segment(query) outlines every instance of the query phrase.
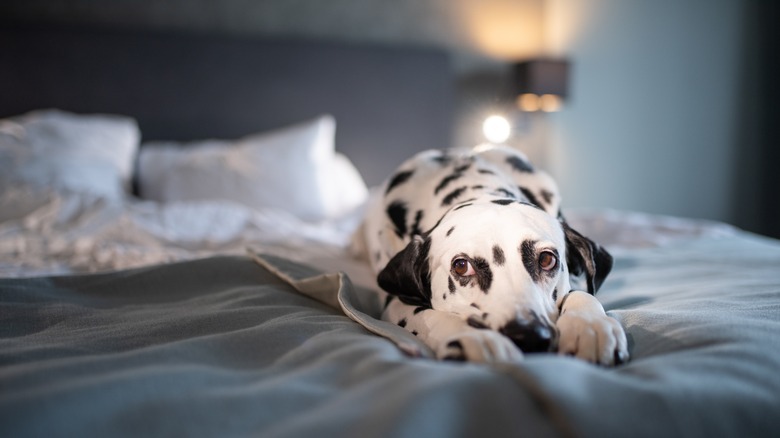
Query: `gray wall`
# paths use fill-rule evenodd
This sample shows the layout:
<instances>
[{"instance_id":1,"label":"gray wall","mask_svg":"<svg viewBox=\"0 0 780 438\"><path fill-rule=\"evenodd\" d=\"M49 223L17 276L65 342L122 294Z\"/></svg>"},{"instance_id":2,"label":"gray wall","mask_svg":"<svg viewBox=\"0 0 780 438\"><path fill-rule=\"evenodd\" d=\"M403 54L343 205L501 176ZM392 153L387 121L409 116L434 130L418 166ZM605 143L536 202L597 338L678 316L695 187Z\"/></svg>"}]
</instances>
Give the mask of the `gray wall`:
<instances>
[{"instance_id":1,"label":"gray wall","mask_svg":"<svg viewBox=\"0 0 780 438\"><path fill-rule=\"evenodd\" d=\"M745 8L742 0L656 0L652 1L598 0L554 0L547 12L549 51L568 56L574 63L572 98L564 111L552 116L550 139L553 168L565 195L574 205L621 208L677 215L735 221L738 155L745 151L741 128L741 116L746 110L742 93L747 74Z\"/></svg>"},{"instance_id":2,"label":"gray wall","mask_svg":"<svg viewBox=\"0 0 780 438\"><path fill-rule=\"evenodd\" d=\"M751 161L751 124L755 114L754 101L747 95L754 72L748 68L752 62L751 16L760 0L264 0L142 0L115 2L35 0L0 1L0 16L22 19L80 23L97 23L242 34L296 35L387 44L414 44L448 48L459 74L460 96L457 105L456 145L467 146L480 141L479 126L485 115L497 111L512 115L516 130L511 142L529 151L531 156L547 165L560 182L567 206L608 207L728 221L751 226L751 214L743 214L765 199L744 201L758 183L751 179L758 160ZM509 61L540 55L568 56L573 62L571 96L563 112L551 115L525 117L512 112L502 93Z\"/></svg>"}]
</instances>

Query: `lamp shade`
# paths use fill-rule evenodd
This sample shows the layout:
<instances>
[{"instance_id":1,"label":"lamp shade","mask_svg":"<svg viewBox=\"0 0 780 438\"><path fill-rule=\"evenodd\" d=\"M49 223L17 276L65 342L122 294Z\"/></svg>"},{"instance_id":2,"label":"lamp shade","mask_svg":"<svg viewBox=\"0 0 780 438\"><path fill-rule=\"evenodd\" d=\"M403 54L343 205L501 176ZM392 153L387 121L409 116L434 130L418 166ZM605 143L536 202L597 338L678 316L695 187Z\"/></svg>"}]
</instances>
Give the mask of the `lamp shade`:
<instances>
[{"instance_id":1,"label":"lamp shade","mask_svg":"<svg viewBox=\"0 0 780 438\"><path fill-rule=\"evenodd\" d=\"M569 62L565 60L558 60L538 59L521 62L514 65L514 81L516 95L520 95L528 93L534 94L539 96L544 95L556 95L562 98L567 96L567 89L569 66Z\"/></svg>"}]
</instances>

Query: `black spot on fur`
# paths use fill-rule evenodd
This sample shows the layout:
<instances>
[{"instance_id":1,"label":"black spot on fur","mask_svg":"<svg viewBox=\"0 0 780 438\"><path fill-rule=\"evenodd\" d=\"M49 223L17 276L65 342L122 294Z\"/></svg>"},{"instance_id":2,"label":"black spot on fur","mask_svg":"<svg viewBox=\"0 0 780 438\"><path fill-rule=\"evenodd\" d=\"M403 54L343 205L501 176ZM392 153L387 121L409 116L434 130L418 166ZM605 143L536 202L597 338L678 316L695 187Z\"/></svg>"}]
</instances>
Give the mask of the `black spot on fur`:
<instances>
[{"instance_id":1,"label":"black spot on fur","mask_svg":"<svg viewBox=\"0 0 780 438\"><path fill-rule=\"evenodd\" d=\"M481 185L475 185L470 188L473 190L481 190L485 188L485 186Z\"/></svg>"},{"instance_id":2,"label":"black spot on fur","mask_svg":"<svg viewBox=\"0 0 780 438\"><path fill-rule=\"evenodd\" d=\"M423 234L426 236L428 236L439 226L445 215L444 215L440 217L434 225L433 227L432 227Z\"/></svg>"},{"instance_id":3,"label":"black spot on fur","mask_svg":"<svg viewBox=\"0 0 780 438\"><path fill-rule=\"evenodd\" d=\"M466 163L459 166L454 169L452 174L447 175L441 180L437 186L434 191L434 195L438 195L440 191L447 187L450 183L463 177L465 172L469 169L473 162L473 157L470 157Z\"/></svg>"},{"instance_id":4,"label":"black spot on fur","mask_svg":"<svg viewBox=\"0 0 780 438\"><path fill-rule=\"evenodd\" d=\"M547 204L551 204L554 196L554 194L547 190L543 189L539 192L541 196Z\"/></svg>"},{"instance_id":5,"label":"black spot on fur","mask_svg":"<svg viewBox=\"0 0 780 438\"><path fill-rule=\"evenodd\" d=\"M505 206L515 202L514 200L510 199L499 199L495 200L490 201L495 204Z\"/></svg>"},{"instance_id":6,"label":"black spot on fur","mask_svg":"<svg viewBox=\"0 0 780 438\"><path fill-rule=\"evenodd\" d=\"M495 190L496 193L500 195L504 195L505 197L515 199L516 195L512 192L505 188L499 188Z\"/></svg>"},{"instance_id":7,"label":"black spot on fur","mask_svg":"<svg viewBox=\"0 0 780 438\"><path fill-rule=\"evenodd\" d=\"M446 293L442 295L442 299L445 300L447 299L447 295Z\"/></svg>"},{"instance_id":8,"label":"black spot on fur","mask_svg":"<svg viewBox=\"0 0 780 438\"><path fill-rule=\"evenodd\" d=\"M481 291L487 294L489 290L492 283L493 276L488 262L484 259L479 257L475 257L472 262L475 272L476 272L477 282Z\"/></svg>"},{"instance_id":9,"label":"black spot on fur","mask_svg":"<svg viewBox=\"0 0 780 438\"><path fill-rule=\"evenodd\" d=\"M416 213L414 222L411 229L411 235L421 235L423 234L420 228L420 223L422 219L424 214L423 210L418 210Z\"/></svg>"},{"instance_id":10,"label":"black spot on fur","mask_svg":"<svg viewBox=\"0 0 780 438\"><path fill-rule=\"evenodd\" d=\"M459 166L454 169L455 172L459 173L463 173L470 168L473 163L474 159L473 157L469 157L466 163Z\"/></svg>"},{"instance_id":11,"label":"black spot on fur","mask_svg":"<svg viewBox=\"0 0 780 438\"><path fill-rule=\"evenodd\" d=\"M558 290L559 289L555 288L552 295L553 301L557 301L558 291Z\"/></svg>"},{"instance_id":12,"label":"black spot on fur","mask_svg":"<svg viewBox=\"0 0 780 438\"><path fill-rule=\"evenodd\" d=\"M574 290L569 290L563 297L561 302L558 306L558 310L560 315L562 315L565 313L566 309L564 309L565 304L569 296L569 294Z\"/></svg>"},{"instance_id":13,"label":"black spot on fur","mask_svg":"<svg viewBox=\"0 0 780 438\"><path fill-rule=\"evenodd\" d=\"M415 330L413 330L411 331L412 335L417 336L418 336L418 332Z\"/></svg>"},{"instance_id":14,"label":"black spot on fur","mask_svg":"<svg viewBox=\"0 0 780 438\"><path fill-rule=\"evenodd\" d=\"M443 166L448 164L452 161L452 157L445 152L447 151L440 151L440 155L433 157L432 160L433 161Z\"/></svg>"},{"instance_id":15,"label":"black spot on fur","mask_svg":"<svg viewBox=\"0 0 780 438\"><path fill-rule=\"evenodd\" d=\"M407 321L406 318L404 318L399 321L398 321L397 325L403 328L404 327L407 325Z\"/></svg>"},{"instance_id":16,"label":"black spot on fur","mask_svg":"<svg viewBox=\"0 0 780 438\"><path fill-rule=\"evenodd\" d=\"M471 303L470 306L479 310L481 310L480 306L476 303Z\"/></svg>"},{"instance_id":17,"label":"black spot on fur","mask_svg":"<svg viewBox=\"0 0 780 438\"><path fill-rule=\"evenodd\" d=\"M522 256L523 264L534 282L540 282L543 276L550 277L554 277L561 269L555 269L548 271L543 270L539 265L536 248L537 242L530 240L524 240L521 245L520 250ZM556 258L558 258L558 254L555 249L550 250L554 253Z\"/></svg>"},{"instance_id":18,"label":"black spot on fur","mask_svg":"<svg viewBox=\"0 0 780 438\"><path fill-rule=\"evenodd\" d=\"M455 173L445 176L440 182L437 186L434 191L434 195L436 195L453 181L457 180L463 176L462 172L456 172Z\"/></svg>"},{"instance_id":19,"label":"black spot on fur","mask_svg":"<svg viewBox=\"0 0 780 438\"><path fill-rule=\"evenodd\" d=\"M473 205L473 203L465 203L460 205L454 209L452 210L455 211L460 210L460 209Z\"/></svg>"},{"instance_id":20,"label":"black spot on fur","mask_svg":"<svg viewBox=\"0 0 780 438\"><path fill-rule=\"evenodd\" d=\"M448 343L446 347L454 349L459 350L444 357L445 360L458 361L465 361L466 359L465 355L463 352L463 347L460 341L455 340Z\"/></svg>"},{"instance_id":21,"label":"black spot on fur","mask_svg":"<svg viewBox=\"0 0 780 438\"><path fill-rule=\"evenodd\" d=\"M451 227L446 233L446 237L449 237L451 235L455 228L455 226Z\"/></svg>"},{"instance_id":22,"label":"black spot on fur","mask_svg":"<svg viewBox=\"0 0 780 438\"><path fill-rule=\"evenodd\" d=\"M385 194L386 196L393 189L407 181L413 174L415 172L412 170L407 170L409 171L404 171L396 173L393 177L388 184Z\"/></svg>"},{"instance_id":23,"label":"black spot on fur","mask_svg":"<svg viewBox=\"0 0 780 438\"><path fill-rule=\"evenodd\" d=\"M529 202L522 201L518 201L518 205L519 204L534 208L538 210L545 211L543 208L537 205L533 204Z\"/></svg>"},{"instance_id":24,"label":"black spot on fur","mask_svg":"<svg viewBox=\"0 0 780 438\"><path fill-rule=\"evenodd\" d=\"M495 245L492 250L493 252L493 261L496 265L501 266L503 266L505 262L505 255L503 250L497 245Z\"/></svg>"},{"instance_id":25,"label":"black spot on fur","mask_svg":"<svg viewBox=\"0 0 780 438\"><path fill-rule=\"evenodd\" d=\"M447 195L446 195L442 201L442 206L447 206L451 205L454 201L466 191L467 187L463 186L456 189L451 192Z\"/></svg>"},{"instance_id":26,"label":"black spot on fur","mask_svg":"<svg viewBox=\"0 0 780 438\"><path fill-rule=\"evenodd\" d=\"M454 294L456 290L456 287L452 277L448 277L448 286L449 292ZM446 296L445 294L445 298L446 300Z\"/></svg>"},{"instance_id":27,"label":"black spot on fur","mask_svg":"<svg viewBox=\"0 0 780 438\"><path fill-rule=\"evenodd\" d=\"M491 175L495 175L495 172L491 170L487 169L478 169L478 173L483 174Z\"/></svg>"},{"instance_id":28,"label":"black spot on fur","mask_svg":"<svg viewBox=\"0 0 780 438\"><path fill-rule=\"evenodd\" d=\"M520 186L518 186L523 195L527 198L530 203L540 208L542 208L542 206L534 194L528 189L524 187Z\"/></svg>"},{"instance_id":29,"label":"black spot on fur","mask_svg":"<svg viewBox=\"0 0 780 438\"><path fill-rule=\"evenodd\" d=\"M506 162L511 165L513 169L519 172L525 173L529 173L534 171L533 167L528 162L517 156L512 156L507 158Z\"/></svg>"},{"instance_id":30,"label":"black spot on fur","mask_svg":"<svg viewBox=\"0 0 780 438\"><path fill-rule=\"evenodd\" d=\"M520 250L524 266L534 282L539 282L541 278L541 270L538 265L536 257L536 242L531 240L524 240L521 245Z\"/></svg>"},{"instance_id":31,"label":"black spot on fur","mask_svg":"<svg viewBox=\"0 0 780 438\"><path fill-rule=\"evenodd\" d=\"M395 233L399 238L403 238L407 232L406 218L407 210L406 206L403 202L395 201L389 205L386 211L387 214L395 226Z\"/></svg>"},{"instance_id":32,"label":"black spot on fur","mask_svg":"<svg viewBox=\"0 0 780 438\"><path fill-rule=\"evenodd\" d=\"M461 349L463 348L461 342L457 340L456 340L449 342L447 345L447 347L452 348L457 348Z\"/></svg>"},{"instance_id":33,"label":"black spot on fur","mask_svg":"<svg viewBox=\"0 0 780 438\"><path fill-rule=\"evenodd\" d=\"M474 328L481 329L488 329L489 327L481 321L479 321L476 317L472 316L470 316L467 320L468 325Z\"/></svg>"}]
</instances>

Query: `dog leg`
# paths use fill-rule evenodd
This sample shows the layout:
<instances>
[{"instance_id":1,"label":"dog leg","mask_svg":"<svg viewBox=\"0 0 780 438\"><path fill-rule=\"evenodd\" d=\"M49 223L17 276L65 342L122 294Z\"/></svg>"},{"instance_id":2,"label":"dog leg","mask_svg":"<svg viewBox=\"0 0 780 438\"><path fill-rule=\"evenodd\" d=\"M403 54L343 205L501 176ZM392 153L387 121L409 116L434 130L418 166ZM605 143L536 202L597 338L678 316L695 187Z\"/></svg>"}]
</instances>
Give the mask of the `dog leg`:
<instances>
[{"instance_id":1,"label":"dog leg","mask_svg":"<svg viewBox=\"0 0 780 438\"><path fill-rule=\"evenodd\" d=\"M593 296L585 292L576 290L571 292L565 297L561 307L560 315L556 324L559 331L559 339L558 350L559 354L571 355L590 362L602 365L611 366L626 362L629 357L625 332L619 322L606 314L600 302Z\"/></svg>"},{"instance_id":2,"label":"dog leg","mask_svg":"<svg viewBox=\"0 0 780 438\"><path fill-rule=\"evenodd\" d=\"M451 313L407 305L397 299L393 299L383 313L383 319L402 326L418 337L435 352L437 358L443 360L454 360L489 363L502 362L517 362L523 360L523 354L509 338L493 330L474 328L458 316Z\"/></svg>"}]
</instances>

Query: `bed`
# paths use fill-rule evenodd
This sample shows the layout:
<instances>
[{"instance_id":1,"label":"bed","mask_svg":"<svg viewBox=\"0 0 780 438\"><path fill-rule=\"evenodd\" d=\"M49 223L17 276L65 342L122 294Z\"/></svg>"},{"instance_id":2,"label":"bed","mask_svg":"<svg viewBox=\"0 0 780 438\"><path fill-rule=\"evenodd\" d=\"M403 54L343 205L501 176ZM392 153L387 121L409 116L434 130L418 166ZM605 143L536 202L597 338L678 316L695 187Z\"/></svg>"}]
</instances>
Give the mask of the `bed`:
<instances>
[{"instance_id":1,"label":"bed","mask_svg":"<svg viewBox=\"0 0 780 438\"><path fill-rule=\"evenodd\" d=\"M616 265L597 297L626 328L632 360L616 368L604 368L552 354L528 355L522 363L487 365L434 361L429 350L403 329L377 320L379 305L359 291L376 287L366 265L349 253L349 239L374 188L407 156L418 150L449 145L453 76L446 54L435 49L372 47L319 42L154 33L137 31L4 25L0 31L0 75L0 321L0 433L5 436L767 436L780 434L780 242L720 223L613 210L565 210L572 226L610 249ZM247 162L267 163L261 171Z\"/></svg>"}]
</instances>

